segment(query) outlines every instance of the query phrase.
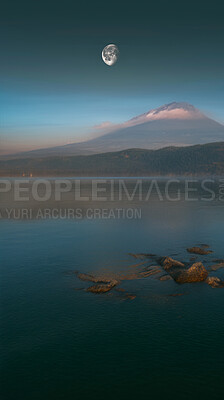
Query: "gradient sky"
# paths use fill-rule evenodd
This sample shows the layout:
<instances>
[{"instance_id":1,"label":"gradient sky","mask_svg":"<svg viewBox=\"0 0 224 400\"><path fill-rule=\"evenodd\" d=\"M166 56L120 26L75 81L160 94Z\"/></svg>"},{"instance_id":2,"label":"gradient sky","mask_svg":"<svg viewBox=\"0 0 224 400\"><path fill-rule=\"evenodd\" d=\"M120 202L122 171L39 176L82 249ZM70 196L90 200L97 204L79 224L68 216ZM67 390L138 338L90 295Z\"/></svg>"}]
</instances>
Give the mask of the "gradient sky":
<instances>
[{"instance_id":1,"label":"gradient sky","mask_svg":"<svg viewBox=\"0 0 224 400\"><path fill-rule=\"evenodd\" d=\"M175 2L160 1L154 2L94 2L88 0L79 4L73 0L60 2L46 0L37 2L25 1L11 1L1 5L0 22L0 154L74 142L92 136L99 130L95 126L107 121L114 123L122 122L148 110L173 101L186 101L201 109L224 124L224 21L221 1L214 1L207 4L201 1ZM101 54L102 48L109 43L115 43L120 49L120 60L111 68L102 63Z\"/></svg>"}]
</instances>

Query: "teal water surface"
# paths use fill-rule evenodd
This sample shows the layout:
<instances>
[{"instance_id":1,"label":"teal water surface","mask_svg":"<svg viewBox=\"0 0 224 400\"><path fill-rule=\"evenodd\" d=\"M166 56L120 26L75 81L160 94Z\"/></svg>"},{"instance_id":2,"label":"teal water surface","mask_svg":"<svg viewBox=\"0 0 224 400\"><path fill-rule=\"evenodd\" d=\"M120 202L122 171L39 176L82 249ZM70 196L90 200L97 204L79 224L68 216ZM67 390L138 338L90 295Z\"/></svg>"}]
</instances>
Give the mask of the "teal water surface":
<instances>
[{"instance_id":1,"label":"teal water surface","mask_svg":"<svg viewBox=\"0 0 224 400\"><path fill-rule=\"evenodd\" d=\"M137 296L134 300L126 300L115 291L104 295L95 295L82 290L89 285L78 280L75 271L96 272L103 270L117 270L137 261L131 259L128 253L154 253L160 255L174 255L178 259L188 259L186 248L199 243L208 243L214 252L209 259L224 258L223 234L224 230L224 202L217 200L203 201L199 198L195 201L160 201L154 197L148 202L134 201L133 205L142 209L141 219L87 219L73 220L65 219L27 220L2 218L0 222L1 334L1 399L5 400L110 399L118 398L141 399L145 398L156 399L223 399L224 346L223 342L224 322L224 289L213 289L205 283L178 285L172 281L161 282L155 277L123 282L122 287ZM222 269L212 274L224 278ZM172 294L182 294L182 296L169 296Z\"/></svg>"}]
</instances>

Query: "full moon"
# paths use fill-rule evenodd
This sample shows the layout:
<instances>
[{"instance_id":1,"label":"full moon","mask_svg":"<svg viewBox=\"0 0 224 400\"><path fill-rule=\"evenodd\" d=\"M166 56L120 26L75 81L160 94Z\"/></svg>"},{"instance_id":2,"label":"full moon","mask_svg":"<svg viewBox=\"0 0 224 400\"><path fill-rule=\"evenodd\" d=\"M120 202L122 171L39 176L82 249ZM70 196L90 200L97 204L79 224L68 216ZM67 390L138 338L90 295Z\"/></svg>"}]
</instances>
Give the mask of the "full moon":
<instances>
[{"instance_id":1,"label":"full moon","mask_svg":"<svg viewBox=\"0 0 224 400\"><path fill-rule=\"evenodd\" d=\"M105 63L109 66L111 66L116 63L117 59L118 59L119 53L118 47L114 44L108 44L102 51L102 58Z\"/></svg>"}]
</instances>

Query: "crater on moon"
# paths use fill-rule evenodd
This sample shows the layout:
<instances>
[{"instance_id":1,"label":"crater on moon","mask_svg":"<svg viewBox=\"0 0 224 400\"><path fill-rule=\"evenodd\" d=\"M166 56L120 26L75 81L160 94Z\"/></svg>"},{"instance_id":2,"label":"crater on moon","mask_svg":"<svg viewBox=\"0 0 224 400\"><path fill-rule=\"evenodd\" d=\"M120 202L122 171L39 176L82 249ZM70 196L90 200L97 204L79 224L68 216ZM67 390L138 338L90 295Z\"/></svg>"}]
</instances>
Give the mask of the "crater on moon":
<instances>
[{"instance_id":1,"label":"crater on moon","mask_svg":"<svg viewBox=\"0 0 224 400\"><path fill-rule=\"evenodd\" d=\"M110 66L116 63L117 59L118 59L119 53L118 47L114 44L109 44L103 49L102 54L102 58L105 63L109 66Z\"/></svg>"}]
</instances>

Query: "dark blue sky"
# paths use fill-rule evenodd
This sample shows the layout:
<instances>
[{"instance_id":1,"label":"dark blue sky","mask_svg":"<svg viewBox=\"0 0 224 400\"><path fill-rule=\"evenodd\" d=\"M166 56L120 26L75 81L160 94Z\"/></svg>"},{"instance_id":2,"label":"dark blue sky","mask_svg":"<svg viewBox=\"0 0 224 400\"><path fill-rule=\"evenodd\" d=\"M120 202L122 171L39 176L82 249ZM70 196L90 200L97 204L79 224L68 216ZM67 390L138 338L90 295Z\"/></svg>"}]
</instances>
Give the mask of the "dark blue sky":
<instances>
[{"instance_id":1,"label":"dark blue sky","mask_svg":"<svg viewBox=\"0 0 224 400\"><path fill-rule=\"evenodd\" d=\"M70 142L93 134L94 126L106 121L121 122L147 110L172 101L188 101L224 123L224 28L222 2L214 1L207 4L201 1L175 2L160 1L154 2L96 2L88 1L78 4L73 1L45 1L35 2L17 1L6 2L2 7L0 17L0 48L1 52L0 73L0 128L1 152L7 152ZM101 50L107 43L116 43L120 50L120 60L112 67L106 66L101 59Z\"/></svg>"}]
</instances>

